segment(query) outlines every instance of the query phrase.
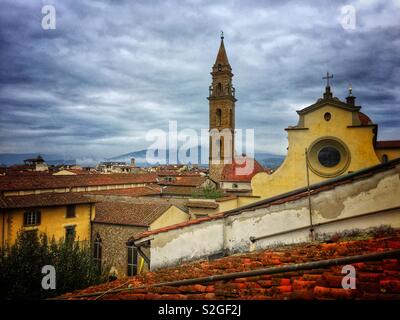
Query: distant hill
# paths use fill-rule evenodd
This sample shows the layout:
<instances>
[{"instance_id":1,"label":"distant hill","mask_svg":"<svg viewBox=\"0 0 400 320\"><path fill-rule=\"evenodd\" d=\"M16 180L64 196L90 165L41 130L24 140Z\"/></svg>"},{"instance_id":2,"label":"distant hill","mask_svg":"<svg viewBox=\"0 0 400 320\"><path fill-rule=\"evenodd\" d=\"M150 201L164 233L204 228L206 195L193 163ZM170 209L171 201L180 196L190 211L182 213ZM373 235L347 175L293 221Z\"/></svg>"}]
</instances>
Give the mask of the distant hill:
<instances>
[{"instance_id":1,"label":"distant hill","mask_svg":"<svg viewBox=\"0 0 400 320\"><path fill-rule=\"evenodd\" d=\"M86 159L84 165L94 166L101 161L118 161L125 162L129 164L132 158L135 158L136 165L141 166L145 166L154 165L154 163L148 163L146 158L147 150L139 150L104 159L90 159L90 161ZM5 153L0 155L0 166L4 165L8 166L16 164L23 164L23 160L30 158L36 158L39 153L29 153L19 154ZM284 161L284 156L265 153L256 153L255 157L264 167L275 168L279 166ZM55 154L41 154L47 164L52 165L57 165L66 164L70 165L79 164L84 164L78 159L63 159L63 156ZM200 154L201 147L198 147L198 160L192 164L199 164L203 166L208 166L208 153L207 156L207 160L205 163L201 163ZM159 152L165 152L166 157L167 161L169 157L169 150L163 150ZM167 164L170 162L166 161L163 161L158 164ZM157 156L158 156L157 152L151 152ZM174 165L177 161L171 161Z\"/></svg>"},{"instance_id":2,"label":"distant hill","mask_svg":"<svg viewBox=\"0 0 400 320\"><path fill-rule=\"evenodd\" d=\"M25 159L34 158L35 158L40 154L38 153L26 153L22 154L6 153L2 153L4 154L0 154L0 164L8 166L18 164L23 164ZM63 156L56 154L41 154L47 164L52 165L56 165L67 164L71 165L76 164L76 160L70 159L63 159Z\"/></svg>"},{"instance_id":3,"label":"distant hill","mask_svg":"<svg viewBox=\"0 0 400 320\"><path fill-rule=\"evenodd\" d=\"M120 161L130 163L131 159L135 157L136 165L141 166L146 166L151 165L146 160L147 150L141 150L127 153L106 159L106 161ZM265 167L271 168L275 168L279 166L284 160L285 156L266 153L255 153L255 158ZM200 158L200 152L201 148L198 146L198 158L196 163L200 163L202 165L207 166L209 162L201 163ZM160 152L165 152L166 157L167 161L160 162L162 164L168 164L169 154L169 150L164 150ZM177 162L173 161L174 165ZM152 154L154 153L152 150Z\"/></svg>"}]
</instances>

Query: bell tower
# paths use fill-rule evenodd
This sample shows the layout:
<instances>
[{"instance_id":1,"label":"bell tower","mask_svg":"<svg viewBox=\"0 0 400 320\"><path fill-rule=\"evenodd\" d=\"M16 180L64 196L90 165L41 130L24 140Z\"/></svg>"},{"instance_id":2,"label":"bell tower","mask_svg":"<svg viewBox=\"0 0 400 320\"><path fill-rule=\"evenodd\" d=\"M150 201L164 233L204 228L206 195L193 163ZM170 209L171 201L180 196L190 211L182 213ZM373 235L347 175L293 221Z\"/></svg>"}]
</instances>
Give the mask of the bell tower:
<instances>
[{"instance_id":1,"label":"bell tower","mask_svg":"<svg viewBox=\"0 0 400 320\"><path fill-rule=\"evenodd\" d=\"M219 50L211 73L212 79L212 83L209 87L209 124L210 134L209 157L209 174L212 179L219 182L221 178L222 171L224 164L228 164L232 163L234 155L234 141L235 119L235 89L232 84L233 73L230 65L228 59L224 45L224 37L221 31L221 41Z\"/></svg>"}]
</instances>

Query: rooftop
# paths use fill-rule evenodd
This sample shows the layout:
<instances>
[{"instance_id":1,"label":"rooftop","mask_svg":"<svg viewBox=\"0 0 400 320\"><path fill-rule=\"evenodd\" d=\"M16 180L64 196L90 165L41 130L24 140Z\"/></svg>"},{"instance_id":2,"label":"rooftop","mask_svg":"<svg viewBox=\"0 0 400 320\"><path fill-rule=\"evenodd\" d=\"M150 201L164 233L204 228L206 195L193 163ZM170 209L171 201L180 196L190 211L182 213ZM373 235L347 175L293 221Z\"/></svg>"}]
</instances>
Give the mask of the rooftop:
<instances>
[{"instance_id":1,"label":"rooftop","mask_svg":"<svg viewBox=\"0 0 400 320\"><path fill-rule=\"evenodd\" d=\"M223 169L222 174L221 181L230 182L251 182L252 177L256 174L260 172L269 172L270 170L263 167L261 165L258 161L252 158L246 157L237 157L232 164L226 164Z\"/></svg>"},{"instance_id":2,"label":"rooftop","mask_svg":"<svg viewBox=\"0 0 400 320\"><path fill-rule=\"evenodd\" d=\"M143 187L138 187L119 189L108 190L94 191L90 191L86 193L91 194L98 195L113 196L118 196L139 197L144 196L159 195L160 193L160 187L158 186L145 186Z\"/></svg>"},{"instance_id":3,"label":"rooftop","mask_svg":"<svg viewBox=\"0 0 400 320\"><path fill-rule=\"evenodd\" d=\"M400 140L390 140L386 141L377 141L375 147L378 149L387 149L396 148L400 148Z\"/></svg>"},{"instance_id":4,"label":"rooftop","mask_svg":"<svg viewBox=\"0 0 400 320\"><path fill-rule=\"evenodd\" d=\"M135 226L139 226L148 227L168 209L172 206L171 205L159 204L145 204L110 201L104 201L96 203L96 215L94 221L95 223L112 224Z\"/></svg>"},{"instance_id":5,"label":"rooftop","mask_svg":"<svg viewBox=\"0 0 400 320\"><path fill-rule=\"evenodd\" d=\"M41 189L64 188L91 186L106 185L128 184L151 183L156 183L157 174L144 173L146 174L110 174L76 175L56 176L52 175L18 176L0 176L0 191L7 191L26 190Z\"/></svg>"},{"instance_id":6,"label":"rooftop","mask_svg":"<svg viewBox=\"0 0 400 320\"><path fill-rule=\"evenodd\" d=\"M84 295L74 299L94 299L98 293L118 288L117 292L109 292L101 299L122 299L126 300L147 299L245 299L261 299L266 300L299 299L303 300L320 299L400 299L400 264L398 259L379 259L375 261L365 260L352 264L356 269L357 275L356 289L352 290L343 289L342 284L343 275L341 265L323 267L264 275L235 277L222 281L200 282L197 278L221 275L228 275L233 273L312 262L383 252L400 249L400 231L390 234L377 234L369 238L340 240L334 243L311 243L277 247L261 251L230 256L210 261L201 261L148 273L127 279L122 279L67 294L62 299L72 299L77 295ZM151 285L180 280L193 279L193 283L188 285L175 284L155 286Z\"/></svg>"},{"instance_id":7,"label":"rooftop","mask_svg":"<svg viewBox=\"0 0 400 320\"><path fill-rule=\"evenodd\" d=\"M181 175L183 176L163 177L158 179L158 184L160 185L181 186L196 187L202 185L208 178L204 176L196 175Z\"/></svg>"},{"instance_id":8,"label":"rooftop","mask_svg":"<svg viewBox=\"0 0 400 320\"><path fill-rule=\"evenodd\" d=\"M0 208L8 209L15 208L44 207L51 206L60 206L74 204L80 204L95 203L96 201L80 194L74 193L42 193L44 194L39 194L19 196L10 196L6 197L0 196Z\"/></svg>"}]
</instances>

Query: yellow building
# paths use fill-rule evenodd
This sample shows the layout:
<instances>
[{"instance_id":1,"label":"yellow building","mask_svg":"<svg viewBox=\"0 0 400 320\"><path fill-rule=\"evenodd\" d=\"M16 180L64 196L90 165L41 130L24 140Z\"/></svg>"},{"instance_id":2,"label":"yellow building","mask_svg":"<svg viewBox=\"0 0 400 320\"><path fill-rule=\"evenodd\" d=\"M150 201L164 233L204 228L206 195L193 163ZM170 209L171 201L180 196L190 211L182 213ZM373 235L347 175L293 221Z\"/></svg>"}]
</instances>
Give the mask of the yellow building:
<instances>
[{"instance_id":1,"label":"yellow building","mask_svg":"<svg viewBox=\"0 0 400 320\"><path fill-rule=\"evenodd\" d=\"M73 193L51 193L47 194L42 194L19 196L0 197L0 231L1 247L6 248L14 243L19 231L36 231L46 233L50 240L53 236L57 241L61 238L73 238L80 241L90 241L91 227L91 220L95 214L94 200L79 194Z\"/></svg>"},{"instance_id":2,"label":"yellow building","mask_svg":"<svg viewBox=\"0 0 400 320\"><path fill-rule=\"evenodd\" d=\"M310 106L298 111L299 118L298 125L287 127L288 139L288 153L284 161L277 171L271 174L259 173L254 176L251 183L253 195L265 198L288 192L301 187L307 186L307 175L311 184L343 175L387 161L400 157L400 141L386 141L376 142L378 126L372 122L370 118L360 111L361 107L356 105L350 89L349 95L344 102L333 96L328 82L324 95L315 103Z\"/></svg>"}]
</instances>

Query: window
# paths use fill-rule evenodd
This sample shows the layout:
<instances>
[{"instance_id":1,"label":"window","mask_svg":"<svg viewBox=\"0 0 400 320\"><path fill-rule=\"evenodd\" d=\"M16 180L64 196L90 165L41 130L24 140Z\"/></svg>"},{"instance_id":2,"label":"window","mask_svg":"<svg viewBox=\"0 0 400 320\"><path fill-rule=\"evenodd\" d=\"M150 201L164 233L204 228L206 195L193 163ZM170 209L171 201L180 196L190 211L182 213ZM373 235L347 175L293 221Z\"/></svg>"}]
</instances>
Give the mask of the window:
<instances>
[{"instance_id":1,"label":"window","mask_svg":"<svg viewBox=\"0 0 400 320\"><path fill-rule=\"evenodd\" d=\"M94 243L94 259L96 264L99 271L100 272L101 272L102 254L102 242L101 238L99 234L96 234L96 237Z\"/></svg>"},{"instance_id":2,"label":"window","mask_svg":"<svg viewBox=\"0 0 400 320\"><path fill-rule=\"evenodd\" d=\"M34 209L29 210L25 211L24 216L24 224L25 226L38 225L41 223L41 214L40 210Z\"/></svg>"},{"instance_id":3,"label":"window","mask_svg":"<svg viewBox=\"0 0 400 320\"><path fill-rule=\"evenodd\" d=\"M217 126L221 126L222 113L221 109L217 109L216 112L216 124Z\"/></svg>"},{"instance_id":4,"label":"window","mask_svg":"<svg viewBox=\"0 0 400 320\"><path fill-rule=\"evenodd\" d=\"M331 114L328 112L327 111L324 115L324 119L327 121L330 121L331 117Z\"/></svg>"},{"instance_id":5,"label":"window","mask_svg":"<svg viewBox=\"0 0 400 320\"><path fill-rule=\"evenodd\" d=\"M69 242L70 241L74 241L76 232L75 231L75 226L68 226L66 227L65 228L65 240Z\"/></svg>"},{"instance_id":6,"label":"window","mask_svg":"<svg viewBox=\"0 0 400 320\"><path fill-rule=\"evenodd\" d=\"M220 64L218 64L218 71L222 71L222 65Z\"/></svg>"},{"instance_id":7,"label":"window","mask_svg":"<svg viewBox=\"0 0 400 320\"><path fill-rule=\"evenodd\" d=\"M233 189L234 188L238 188L238 184L237 183L233 183L235 184L232 184Z\"/></svg>"},{"instance_id":8,"label":"window","mask_svg":"<svg viewBox=\"0 0 400 320\"><path fill-rule=\"evenodd\" d=\"M74 205L68 205L67 208L66 218L72 218L76 217L76 206Z\"/></svg>"},{"instance_id":9,"label":"window","mask_svg":"<svg viewBox=\"0 0 400 320\"><path fill-rule=\"evenodd\" d=\"M321 149L318 154L318 159L321 164L326 167L333 167L337 165L340 161L340 153L336 148L329 146L328 146Z\"/></svg>"},{"instance_id":10,"label":"window","mask_svg":"<svg viewBox=\"0 0 400 320\"><path fill-rule=\"evenodd\" d=\"M332 137L322 137L313 142L308 149L308 165L312 172L321 177L328 178L335 177L345 172L349 167L351 159L351 155L350 151L344 142L339 139Z\"/></svg>"},{"instance_id":11,"label":"window","mask_svg":"<svg viewBox=\"0 0 400 320\"><path fill-rule=\"evenodd\" d=\"M382 163L387 163L389 159L388 158L387 154L384 154L382 157Z\"/></svg>"},{"instance_id":12,"label":"window","mask_svg":"<svg viewBox=\"0 0 400 320\"><path fill-rule=\"evenodd\" d=\"M129 276L133 276L137 274L137 262L138 258L137 253L137 248L131 245L127 247L128 253L128 261L127 266L128 264L128 270L127 275Z\"/></svg>"}]
</instances>

